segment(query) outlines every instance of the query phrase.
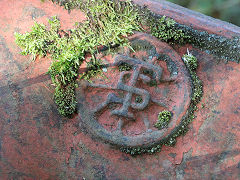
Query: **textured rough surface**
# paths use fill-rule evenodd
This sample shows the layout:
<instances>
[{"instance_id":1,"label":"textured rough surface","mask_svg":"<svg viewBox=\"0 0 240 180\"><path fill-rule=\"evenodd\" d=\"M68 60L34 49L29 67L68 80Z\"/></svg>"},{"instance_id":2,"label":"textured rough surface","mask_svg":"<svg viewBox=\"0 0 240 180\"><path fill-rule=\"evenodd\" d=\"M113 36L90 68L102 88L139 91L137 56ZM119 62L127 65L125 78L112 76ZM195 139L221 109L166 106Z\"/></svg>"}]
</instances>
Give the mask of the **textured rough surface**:
<instances>
[{"instance_id":1,"label":"textured rough surface","mask_svg":"<svg viewBox=\"0 0 240 180\"><path fill-rule=\"evenodd\" d=\"M162 142L175 128L180 125L180 121L188 109L191 97L191 82L186 68L181 58L167 43L159 42L159 40L144 33L137 33L129 38L133 48L138 49L133 52L128 48L124 50L119 50L118 54L112 57L111 55L100 57L113 67L108 67L108 72L105 74L106 80L96 78L93 83L88 85L84 92L80 93L79 112L79 117L83 116L82 120L93 134L112 144L119 146L136 147L148 147L151 145ZM157 120L158 113L166 108L173 112L173 117L167 129L159 131L154 126ZM125 62L132 67L132 70L120 72L115 68ZM168 62L160 57L165 56L169 57ZM168 64L170 60L172 64L172 69ZM151 81L155 81L155 85L151 85ZM141 98L141 102L137 102L137 98Z\"/></svg>"},{"instance_id":2,"label":"textured rough surface","mask_svg":"<svg viewBox=\"0 0 240 180\"><path fill-rule=\"evenodd\" d=\"M128 179L238 179L240 172L240 146L239 142L240 136L240 87L239 83L240 77L240 64L218 60L212 56L189 45L174 47L174 51L181 57L188 50L199 59L198 75L203 82L204 90L203 98L198 107L197 116L191 124L190 129L186 135L179 138L175 147L163 147L161 152L150 155L142 155L134 157L121 152L117 149L94 138L85 127L81 118L76 115L73 119L61 118L52 99L53 89L49 76L44 74L52 61L46 58L37 59L36 62L31 62L30 57L24 57L17 53L21 50L15 45L13 33L18 31L23 33L28 30L35 20L46 23L47 18L54 15L58 15L64 28L69 28L77 21L84 20L84 15L74 10L70 14L65 10L49 2L42 3L37 0L1 0L0 5L1 10L0 23L0 147L0 179ZM209 19L202 15L198 16L190 11L183 11L172 14L178 9L164 3L162 5L151 1L144 1L151 5L153 9L165 9L161 13L174 18L177 22L191 26L199 30L203 30L230 38L240 34L240 28L214 19ZM82 91L78 89L78 96L81 97ZM189 17L188 19L182 17Z\"/></svg>"}]
</instances>

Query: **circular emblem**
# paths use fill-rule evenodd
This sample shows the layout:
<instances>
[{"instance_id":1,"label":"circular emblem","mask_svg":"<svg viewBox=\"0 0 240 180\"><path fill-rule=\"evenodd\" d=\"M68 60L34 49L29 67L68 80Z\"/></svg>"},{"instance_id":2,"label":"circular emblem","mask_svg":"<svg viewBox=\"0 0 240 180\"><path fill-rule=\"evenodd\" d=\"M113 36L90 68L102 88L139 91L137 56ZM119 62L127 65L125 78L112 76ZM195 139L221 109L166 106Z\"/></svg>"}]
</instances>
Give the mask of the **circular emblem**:
<instances>
[{"instance_id":1,"label":"circular emblem","mask_svg":"<svg viewBox=\"0 0 240 180\"><path fill-rule=\"evenodd\" d=\"M189 107L191 100L191 81L188 71L180 57L173 48L166 43L162 42L151 36L143 33L137 33L129 38L132 48L127 48L119 49L114 55L101 53L98 57L109 66L104 70L106 77L92 80L92 83L88 83L79 95L79 113L82 121L90 133L106 142L121 148L141 148L145 149L162 143L175 131L177 127L181 125L181 121L185 115ZM164 110L170 111L172 116L166 127L156 129L155 125L158 119L158 113Z\"/></svg>"}]
</instances>

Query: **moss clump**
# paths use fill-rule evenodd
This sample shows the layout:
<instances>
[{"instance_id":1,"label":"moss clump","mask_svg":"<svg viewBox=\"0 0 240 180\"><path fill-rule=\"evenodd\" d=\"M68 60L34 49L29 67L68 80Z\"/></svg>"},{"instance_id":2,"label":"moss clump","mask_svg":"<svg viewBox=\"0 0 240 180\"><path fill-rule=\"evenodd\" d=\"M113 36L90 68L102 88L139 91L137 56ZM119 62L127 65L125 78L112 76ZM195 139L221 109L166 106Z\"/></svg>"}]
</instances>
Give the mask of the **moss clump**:
<instances>
[{"instance_id":1,"label":"moss clump","mask_svg":"<svg viewBox=\"0 0 240 180\"><path fill-rule=\"evenodd\" d=\"M24 34L16 33L14 34L16 39L16 44L23 49L21 52L22 55L27 55L31 54L33 56L33 60L35 60L37 56L43 57L47 55L47 53L52 53L57 50L56 49L56 43L53 43L59 40L59 37L58 32L60 27L60 23L56 17L52 17L54 18L48 20L50 26L49 30L44 24L42 24L35 22L31 29L31 32L28 32Z\"/></svg>"},{"instance_id":2,"label":"moss clump","mask_svg":"<svg viewBox=\"0 0 240 180\"><path fill-rule=\"evenodd\" d=\"M125 153L129 154L133 156L135 155L139 155L144 153L153 154L153 153L160 152L162 147L162 144L158 144L158 145L152 147L146 148L142 148L138 147L134 148L127 147L129 148L123 148L125 147L120 148L121 151Z\"/></svg>"},{"instance_id":3,"label":"moss clump","mask_svg":"<svg viewBox=\"0 0 240 180\"><path fill-rule=\"evenodd\" d=\"M158 83L157 84L157 80L153 79L151 80L149 81L151 82L146 83L151 87L157 87Z\"/></svg>"},{"instance_id":4,"label":"moss clump","mask_svg":"<svg viewBox=\"0 0 240 180\"><path fill-rule=\"evenodd\" d=\"M76 103L77 105L75 94L75 85L76 84L72 83L64 87L62 87L59 85L57 86L55 90L54 97L56 104L57 104L59 113L64 116L69 116L75 112L76 110Z\"/></svg>"},{"instance_id":5,"label":"moss clump","mask_svg":"<svg viewBox=\"0 0 240 180\"><path fill-rule=\"evenodd\" d=\"M162 111L158 114L158 120L154 125L154 127L158 128L160 130L167 127L172 116L171 112L166 110Z\"/></svg>"},{"instance_id":6,"label":"moss clump","mask_svg":"<svg viewBox=\"0 0 240 180\"><path fill-rule=\"evenodd\" d=\"M132 66L127 63L123 63L119 65L118 68L120 72L125 71L130 71L132 68Z\"/></svg>"},{"instance_id":7,"label":"moss clump","mask_svg":"<svg viewBox=\"0 0 240 180\"><path fill-rule=\"evenodd\" d=\"M91 78L93 77L102 76L100 77L105 77L103 73L102 67L103 69L103 64L101 60L97 60L96 58L96 60L88 62L87 65L87 71L83 73L80 77L80 79L84 79L90 82L91 82Z\"/></svg>"},{"instance_id":8,"label":"moss clump","mask_svg":"<svg viewBox=\"0 0 240 180\"><path fill-rule=\"evenodd\" d=\"M188 51L188 54L183 55L183 57L182 58L186 66L187 66L192 79L193 87L194 85L194 90L192 96L192 102L193 104L197 104L200 100L203 94L202 86L202 82L201 81L198 77L195 71L196 70L198 65L197 58L190 53Z\"/></svg>"},{"instance_id":9,"label":"moss clump","mask_svg":"<svg viewBox=\"0 0 240 180\"><path fill-rule=\"evenodd\" d=\"M25 55L32 54L34 59L38 56L44 56L48 55L53 60L48 72L51 76L52 81L56 87L55 94L57 90L61 94L72 92L72 96L75 96L74 91L58 90L61 88L67 87L71 84L74 84L78 76L78 69L84 59L87 52L94 56L100 46L107 47L112 47L116 45L123 46L129 46L129 43L126 37L134 32L134 30L140 30L140 26L138 23L138 13L129 1L122 3L117 3L110 0L86 1L75 0L73 1L59 1L58 2L64 5L66 9L70 9L74 7L79 7L86 15L87 20L82 23L76 23L75 28L68 31L61 30L60 21L55 17L54 17L48 21L50 26L49 28L42 24L35 22L31 32L28 32L24 34L15 33L16 41L17 45L23 49L21 54ZM95 69L90 69L85 77L89 79L99 71ZM64 100L62 101L56 101L58 107L63 107ZM63 115L75 111L71 110L72 111L60 112ZM58 108L62 111L69 109L67 108ZM58 97L65 97L63 94ZM77 106L72 104L72 108ZM65 107L69 107L68 103Z\"/></svg>"},{"instance_id":10,"label":"moss clump","mask_svg":"<svg viewBox=\"0 0 240 180\"><path fill-rule=\"evenodd\" d=\"M143 101L142 97L138 95L137 97L136 95L135 102L138 103L142 103Z\"/></svg>"},{"instance_id":11,"label":"moss clump","mask_svg":"<svg viewBox=\"0 0 240 180\"><path fill-rule=\"evenodd\" d=\"M188 67L188 68L192 70L196 70L198 65L197 62L197 58L188 52L189 53L182 56L184 57L182 57L185 63Z\"/></svg>"},{"instance_id":12,"label":"moss clump","mask_svg":"<svg viewBox=\"0 0 240 180\"><path fill-rule=\"evenodd\" d=\"M176 142L176 138L182 135L185 135L188 130L188 125L192 122L195 117L194 113L197 109L197 104L200 102L203 95L202 81L200 80L195 71L196 71L197 65L197 59L193 55L188 52L188 54L183 55L182 59L188 69L189 73L192 80L192 90L191 101L187 112L184 117L183 117L179 126L174 130L172 134L164 143L164 145L170 146L174 146Z\"/></svg>"},{"instance_id":13,"label":"moss clump","mask_svg":"<svg viewBox=\"0 0 240 180\"><path fill-rule=\"evenodd\" d=\"M16 41L17 45L23 49L21 54L26 55L31 54L34 60L39 54L40 57L48 55L53 60L48 72L50 75L53 83L56 87L55 92L55 101L58 107L59 113L62 115L67 115L67 116L75 111L76 103L74 99L75 95L74 86L71 84L74 84L78 74L78 69L80 64L84 57L84 54L81 48L77 46L72 36L69 35L69 32L61 30L60 22L56 16L48 20L49 24L49 28L44 25L36 22L32 28L32 31L24 34L15 33ZM59 99L61 98L67 98L67 100ZM65 104L66 108L64 108L64 102ZM81 43L84 44L83 40Z\"/></svg>"},{"instance_id":14,"label":"moss clump","mask_svg":"<svg viewBox=\"0 0 240 180\"><path fill-rule=\"evenodd\" d=\"M183 43L188 39L191 37L189 36L188 36L184 33L182 29L179 29L175 28L175 23L176 23L173 19L169 18L167 18L164 16L160 17L162 18L156 19L152 19L149 24L151 33L154 36L162 40L162 41L169 42L178 43L182 44Z\"/></svg>"}]
</instances>

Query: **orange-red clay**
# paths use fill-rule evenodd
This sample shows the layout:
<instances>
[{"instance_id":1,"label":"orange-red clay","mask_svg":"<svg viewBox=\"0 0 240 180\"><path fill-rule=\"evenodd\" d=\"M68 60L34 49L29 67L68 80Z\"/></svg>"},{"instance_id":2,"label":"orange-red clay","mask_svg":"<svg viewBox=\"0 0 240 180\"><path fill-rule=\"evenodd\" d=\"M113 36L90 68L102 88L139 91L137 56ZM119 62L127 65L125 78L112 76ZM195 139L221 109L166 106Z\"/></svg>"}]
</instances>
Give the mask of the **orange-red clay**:
<instances>
[{"instance_id":1,"label":"orange-red clay","mask_svg":"<svg viewBox=\"0 0 240 180\"><path fill-rule=\"evenodd\" d=\"M69 13L61 7L47 1L43 3L38 0L0 0L1 13L0 20L0 155L0 179L126 179L239 179L240 169L240 85L240 63L219 61L215 57L189 45L175 48L171 55L181 56L187 52L187 47L199 61L199 66L197 70L197 74L203 82L204 94L196 112L196 117L190 125L190 129L185 136L178 137L175 147L163 146L162 151L151 155L145 154L133 157L120 151L108 144L94 139L87 129L81 125L81 114L75 116L71 119L60 117L53 99L53 87L49 76L45 75L51 62L49 58L42 58L32 62L30 56L23 56L19 54L20 50L15 43L14 32L24 32L29 31L35 20L47 24L47 18L57 15L61 21L61 25L65 29L71 28L75 22L84 20L84 14L76 10ZM240 28L220 21L206 19L197 15L190 11L184 10L178 13L173 12L178 11L164 3L163 4L151 1L136 1L139 5L147 4L155 13L162 14L174 18L177 22L191 26L196 29L225 36L230 38L240 34ZM173 99L176 104L184 99L181 95L181 90L174 89L171 93L178 96ZM137 127L124 132L126 135L131 130L136 134L141 131L141 122ZM107 119L103 116L99 122L104 124ZM164 70L164 74L168 75L168 71ZM79 88L76 93L80 93ZM180 61L180 58L175 58Z\"/></svg>"}]
</instances>

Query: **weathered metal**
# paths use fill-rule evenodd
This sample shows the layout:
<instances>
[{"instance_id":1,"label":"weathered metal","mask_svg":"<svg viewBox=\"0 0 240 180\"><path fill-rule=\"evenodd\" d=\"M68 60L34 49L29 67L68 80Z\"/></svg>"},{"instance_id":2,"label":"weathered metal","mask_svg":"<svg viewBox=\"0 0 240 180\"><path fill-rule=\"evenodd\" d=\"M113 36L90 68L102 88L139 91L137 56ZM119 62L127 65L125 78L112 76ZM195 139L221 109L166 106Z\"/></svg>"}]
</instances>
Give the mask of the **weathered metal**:
<instances>
[{"instance_id":1,"label":"weathered metal","mask_svg":"<svg viewBox=\"0 0 240 180\"><path fill-rule=\"evenodd\" d=\"M107 68L108 79L104 81L96 78L90 88L87 83L77 89L79 112L71 119L61 117L58 113L52 97L53 89L49 76L45 75L51 62L47 57L31 62L30 57L21 56L14 40L14 31L25 32L35 21L45 22L47 17L58 15L64 28L68 29L77 21L84 19L84 15L77 10L73 10L70 14L62 8L49 2L22 0L17 1L1 0L0 5L1 13L0 20L0 136L0 179L147 179L239 179L240 163L239 131L240 113L240 64L233 62L239 60L237 51L240 47L237 43L240 36L240 28L236 26L205 16L167 2L145 1L133 1L142 7L146 5L156 15L163 15L176 19L178 27L186 28L193 34L195 39L199 38L201 43L171 46L145 34L138 33L129 38L132 42L137 39L140 46L144 41L152 44L153 49L139 51L131 54L126 48L122 55L98 55L107 63L127 62L134 67L131 71L121 72L113 66ZM170 133L178 124L188 109L192 85L186 68L181 59L182 55L187 53L187 49L200 60L197 74L203 82L204 94L196 112L196 117L190 125L190 129L186 135L178 138L175 147L163 146L161 152L152 155L144 154L134 157L119 151L119 146L141 146L145 147L160 141ZM170 122L169 127L159 131L152 127L159 111L164 109L172 110L173 116ZM170 62L175 64L174 68L169 68L166 62L156 60L159 54L168 55ZM130 101L130 97L139 94L144 94L142 99L144 103ZM147 75L143 73L141 68L156 71L156 76ZM159 80L156 86L152 87L147 84L152 77ZM216 43L222 48L221 40L227 43L225 50L218 51ZM214 42L214 48L210 49L199 45L209 43ZM130 74L130 79L119 80L124 74ZM118 123L111 113L124 121ZM108 102L117 102L116 106L110 106ZM203 34L210 38L208 42ZM124 135L128 138L123 143ZM133 80L134 73L138 79ZM123 137L119 131L122 127ZM160 82L164 80L170 80L170 82ZM128 114L129 119L122 116ZM125 101L125 94L129 99ZM120 109L127 114L120 113ZM128 92L120 93L119 90ZM152 134L149 138L146 134Z\"/></svg>"}]
</instances>

